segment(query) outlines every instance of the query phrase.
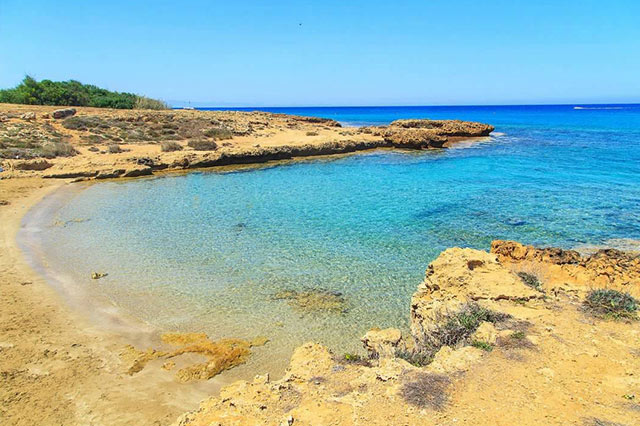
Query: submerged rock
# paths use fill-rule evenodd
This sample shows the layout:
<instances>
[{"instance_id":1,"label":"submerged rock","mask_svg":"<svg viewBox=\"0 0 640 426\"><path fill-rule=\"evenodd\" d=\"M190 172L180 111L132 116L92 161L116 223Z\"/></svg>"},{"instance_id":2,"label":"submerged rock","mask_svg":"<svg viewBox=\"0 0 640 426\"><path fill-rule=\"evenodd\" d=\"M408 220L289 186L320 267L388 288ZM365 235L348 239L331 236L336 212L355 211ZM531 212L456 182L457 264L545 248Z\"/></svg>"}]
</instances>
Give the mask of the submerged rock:
<instances>
[{"instance_id":1,"label":"submerged rock","mask_svg":"<svg viewBox=\"0 0 640 426\"><path fill-rule=\"evenodd\" d=\"M163 351L151 348L146 350L138 350L129 344L121 354L122 358L130 363L127 374L132 375L143 370L149 362L159 359L169 360L184 354L191 353L207 356L207 361L182 368L176 372L176 378L183 382L195 380L207 380L226 370L246 362L250 354L250 347L265 345L269 339L263 338L257 338L251 341L239 339L222 339L215 341L210 340L205 333L168 333L161 336L163 343L177 347L176 349ZM162 369L171 370L176 364L172 361L168 361L163 364Z\"/></svg>"},{"instance_id":2,"label":"submerged rock","mask_svg":"<svg viewBox=\"0 0 640 426\"><path fill-rule=\"evenodd\" d=\"M304 313L316 313L320 312L341 313L346 313L349 309L345 298L340 292L324 289L306 289L304 290L284 290L277 293L272 297L276 300L287 300L290 306Z\"/></svg>"}]
</instances>

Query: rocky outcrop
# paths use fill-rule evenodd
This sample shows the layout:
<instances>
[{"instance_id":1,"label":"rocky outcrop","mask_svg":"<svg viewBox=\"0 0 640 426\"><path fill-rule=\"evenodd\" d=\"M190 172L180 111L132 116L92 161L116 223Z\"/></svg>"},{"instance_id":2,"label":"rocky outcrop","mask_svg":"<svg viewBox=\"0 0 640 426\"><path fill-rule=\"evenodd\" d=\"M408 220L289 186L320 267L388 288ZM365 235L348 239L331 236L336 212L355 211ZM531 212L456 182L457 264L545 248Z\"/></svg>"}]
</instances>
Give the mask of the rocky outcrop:
<instances>
[{"instance_id":1,"label":"rocky outcrop","mask_svg":"<svg viewBox=\"0 0 640 426\"><path fill-rule=\"evenodd\" d=\"M434 261L428 267L425 278L412 298L411 307L411 331L418 344L425 343L443 320L452 313L459 311L463 306L471 303L490 304L499 300L523 301L540 298L542 294L526 286L518 276L499 262L495 255L483 251L466 248L452 248L446 250Z\"/></svg>"},{"instance_id":2,"label":"rocky outcrop","mask_svg":"<svg viewBox=\"0 0 640 426\"><path fill-rule=\"evenodd\" d=\"M512 241L497 240L492 242L491 253L495 254L502 263L511 265L516 269L533 269L533 273L545 278L547 287L568 286L584 290L597 286L619 289L640 297L640 255L613 249L601 249L592 255L584 256L573 250L565 250L557 248L537 248Z\"/></svg>"},{"instance_id":3,"label":"rocky outcrop","mask_svg":"<svg viewBox=\"0 0 640 426\"><path fill-rule=\"evenodd\" d=\"M632 325L610 324L602 335L592 322L583 320L585 313L572 306L572 300L549 293L544 298L539 291L528 286L514 271L512 263L500 259L526 259L537 264L553 264L560 267L612 262L626 266L619 254L606 253L589 260L581 259L576 265L573 253L494 242L496 253L456 248L446 250L428 267L425 279L411 299L411 328L414 345L420 345L422 338L440 327L450 326L451 314L470 304L483 307L484 311L467 310L466 314L490 311L507 319L502 322L487 320L476 323L469 338L464 345L444 345L429 359L417 359L406 348L411 345L397 329L372 329L361 339L370 356L365 362L334 355L322 345L310 342L295 350L287 373L282 379L272 382L268 376L257 376L253 381L240 381L224 388L219 396L203 401L199 409L181 417L176 425L261 424L289 425L422 424L448 424L454 419L470 424L547 424L581 424L586 415L619 423L636 410L635 406L624 408L620 401L620 394L632 395L637 386L634 373L640 366L637 332ZM462 328L470 327L473 317L460 318Z\"/></svg>"},{"instance_id":4,"label":"rocky outcrop","mask_svg":"<svg viewBox=\"0 0 640 426\"><path fill-rule=\"evenodd\" d=\"M388 126L382 126L370 128L365 128L365 130L375 135L381 136L387 142L396 148L417 149L443 148L449 143L462 138L473 138L487 136L494 130L493 126L481 123L457 120L443 120L411 119L409 120L397 120L393 122Z\"/></svg>"},{"instance_id":5,"label":"rocky outcrop","mask_svg":"<svg viewBox=\"0 0 640 426\"><path fill-rule=\"evenodd\" d=\"M59 109L52 112L52 114L53 118L57 119L61 119L66 118L72 116L76 114L76 109L74 108L66 108L62 109Z\"/></svg>"}]
</instances>

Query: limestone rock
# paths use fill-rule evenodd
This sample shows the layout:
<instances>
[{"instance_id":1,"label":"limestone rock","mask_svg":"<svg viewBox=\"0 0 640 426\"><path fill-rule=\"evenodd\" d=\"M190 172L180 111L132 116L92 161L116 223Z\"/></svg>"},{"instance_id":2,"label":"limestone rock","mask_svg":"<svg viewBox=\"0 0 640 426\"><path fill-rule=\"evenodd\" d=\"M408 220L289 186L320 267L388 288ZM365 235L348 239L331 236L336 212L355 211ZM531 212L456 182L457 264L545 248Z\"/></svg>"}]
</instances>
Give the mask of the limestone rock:
<instances>
[{"instance_id":1,"label":"limestone rock","mask_svg":"<svg viewBox=\"0 0 640 426\"><path fill-rule=\"evenodd\" d=\"M36 113L34 112L28 112L21 115L20 118L27 121L32 121L36 119Z\"/></svg>"},{"instance_id":2,"label":"limestone rock","mask_svg":"<svg viewBox=\"0 0 640 426\"><path fill-rule=\"evenodd\" d=\"M465 346L455 350L448 346L443 346L436 354L433 361L429 366L430 370L435 372L449 374L464 371L466 371L483 356L483 351L471 346Z\"/></svg>"},{"instance_id":3,"label":"limestone rock","mask_svg":"<svg viewBox=\"0 0 640 426\"><path fill-rule=\"evenodd\" d=\"M401 344L402 340L402 334L400 330L393 328L382 329L374 328L369 330L362 339L362 341L371 358L384 358L393 357Z\"/></svg>"},{"instance_id":4,"label":"limestone rock","mask_svg":"<svg viewBox=\"0 0 640 426\"><path fill-rule=\"evenodd\" d=\"M331 373L334 362L331 354L327 348L319 344L309 342L297 348L292 356L289 368L286 377L290 379L308 380L314 377L326 375Z\"/></svg>"},{"instance_id":5,"label":"limestone rock","mask_svg":"<svg viewBox=\"0 0 640 426\"><path fill-rule=\"evenodd\" d=\"M606 287L630 293L636 297L640 297L640 255L613 249L601 249L589 256L581 256L577 251L554 248L537 248L512 241L505 241L497 240L492 242L491 252L495 254L502 263L514 265L534 265L536 269L544 273L546 279L551 285L562 286L568 285L587 290L592 287Z\"/></svg>"},{"instance_id":6,"label":"limestone rock","mask_svg":"<svg viewBox=\"0 0 640 426\"><path fill-rule=\"evenodd\" d=\"M493 345L496 343L498 335L499 334L493 324L489 322L483 321L473 335L471 340L483 342Z\"/></svg>"},{"instance_id":7,"label":"limestone rock","mask_svg":"<svg viewBox=\"0 0 640 426\"><path fill-rule=\"evenodd\" d=\"M444 316L461 308L461 306L470 302L508 300L527 300L541 297L540 293L524 285L517 275L503 265L499 263L495 255L483 251L466 248L451 248L442 252L438 258L430 264L427 270L425 279L412 298L411 309L411 332L417 340L433 331Z\"/></svg>"}]
</instances>

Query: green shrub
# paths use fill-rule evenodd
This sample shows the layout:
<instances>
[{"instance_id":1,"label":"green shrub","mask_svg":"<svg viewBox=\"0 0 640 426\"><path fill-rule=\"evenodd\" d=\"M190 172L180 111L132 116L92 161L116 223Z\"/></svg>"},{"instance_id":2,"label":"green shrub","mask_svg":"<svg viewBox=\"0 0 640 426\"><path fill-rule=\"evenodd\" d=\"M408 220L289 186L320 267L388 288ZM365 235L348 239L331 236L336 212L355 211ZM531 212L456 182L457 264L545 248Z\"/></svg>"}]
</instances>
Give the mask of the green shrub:
<instances>
[{"instance_id":1,"label":"green shrub","mask_svg":"<svg viewBox=\"0 0 640 426\"><path fill-rule=\"evenodd\" d=\"M207 129L203 132L204 136L213 138L217 140L231 139L233 136L233 132L227 128L221 127L211 128Z\"/></svg>"},{"instance_id":2,"label":"green shrub","mask_svg":"<svg viewBox=\"0 0 640 426\"><path fill-rule=\"evenodd\" d=\"M489 343L481 341L476 341L478 340L471 342L471 346L472 346L485 351L490 352L493 350L493 346Z\"/></svg>"},{"instance_id":3,"label":"green shrub","mask_svg":"<svg viewBox=\"0 0 640 426\"><path fill-rule=\"evenodd\" d=\"M415 351L399 350L394 353L396 357L404 360L413 365L418 367L425 366L431 363L433 359L433 353Z\"/></svg>"},{"instance_id":4,"label":"green shrub","mask_svg":"<svg viewBox=\"0 0 640 426\"><path fill-rule=\"evenodd\" d=\"M518 272L517 274L524 284L528 286L537 290L541 291L541 284L539 280L535 275L525 272Z\"/></svg>"},{"instance_id":5,"label":"green shrub","mask_svg":"<svg viewBox=\"0 0 640 426\"><path fill-rule=\"evenodd\" d=\"M183 149L183 147L178 143L174 141L165 141L161 142L161 151L164 152L170 152L179 151Z\"/></svg>"},{"instance_id":6,"label":"green shrub","mask_svg":"<svg viewBox=\"0 0 640 426\"><path fill-rule=\"evenodd\" d=\"M318 136L318 132L312 131L307 131L306 134L306 136Z\"/></svg>"},{"instance_id":7,"label":"green shrub","mask_svg":"<svg viewBox=\"0 0 640 426\"><path fill-rule=\"evenodd\" d=\"M202 151L210 151L215 150L219 147L215 141L205 140L191 140L188 142L188 146L195 150Z\"/></svg>"},{"instance_id":8,"label":"green shrub","mask_svg":"<svg viewBox=\"0 0 640 426\"><path fill-rule=\"evenodd\" d=\"M138 104L158 107L152 109L166 109L167 105L162 102L125 92L114 92L91 85L86 85L74 80L62 81L43 80L39 82L27 75L20 84L10 89L0 90L0 102L6 103L40 105L79 106L125 109L133 109Z\"/></svg>"},{"instance_id":9,"label":"green shrub","mask_svg":"<svg viewBox=\"0 0 640 426\"><path fill-rule=\"evenodd\" d=\"M615 319L636 319L639 302L629 294L610 289L598 289L589 292L586 297L584 302L584 306L587 311L597 316Z\"/></svg>"},{"instance_id":10,"label":"green shrub","mask_svg":"<svg viewBox=\"0 0 640 426\"><path fill-rule=\"evenodd\" d=\"M170 109L169 105L163 101L150 98L142 96L137 96L134 106L135 109L144 109L159 110L163 110Z\"/></svg>"}]
</instances>

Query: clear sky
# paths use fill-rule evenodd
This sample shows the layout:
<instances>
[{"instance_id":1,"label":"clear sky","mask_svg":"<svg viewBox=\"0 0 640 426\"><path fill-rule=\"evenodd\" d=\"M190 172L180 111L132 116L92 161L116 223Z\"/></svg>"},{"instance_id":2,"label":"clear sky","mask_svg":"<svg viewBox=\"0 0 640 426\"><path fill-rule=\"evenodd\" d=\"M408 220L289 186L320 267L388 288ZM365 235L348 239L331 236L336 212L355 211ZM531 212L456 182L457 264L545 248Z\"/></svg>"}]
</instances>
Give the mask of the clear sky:
<instances>
[{"instance_id":1,"label":"clear sky","mask_svg":"<svg viewBox=\"0 0 640 426\"><path fill-rule=\"evenodd\" d=\"M27 72L38 79L74 79L115 90L129 91L166 100L232 106L403 105L640 102L640 0L528 0L426 0L404 1L353 0L295 1L262 0L206 1L49 1L0 0L0 87L15 86Z\"/></svg>"}]
</instances>

